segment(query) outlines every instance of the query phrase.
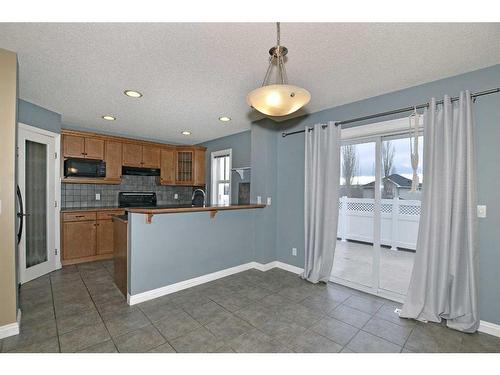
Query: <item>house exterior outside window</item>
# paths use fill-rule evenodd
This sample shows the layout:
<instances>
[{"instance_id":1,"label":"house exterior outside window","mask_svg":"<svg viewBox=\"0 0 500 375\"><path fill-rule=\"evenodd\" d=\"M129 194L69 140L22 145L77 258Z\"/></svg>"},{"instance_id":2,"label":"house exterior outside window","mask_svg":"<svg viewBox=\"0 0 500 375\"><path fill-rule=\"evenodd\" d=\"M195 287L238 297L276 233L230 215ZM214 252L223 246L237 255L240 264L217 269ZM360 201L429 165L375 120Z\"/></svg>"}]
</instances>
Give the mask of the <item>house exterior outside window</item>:
<instances>
[{"instance_id":1,"label":"house exterior outside window","mask_svg":"<svg viewBox=\"0 0 500 375\"><path fill-rule=\"evenodd\" d=\"M217 151L211 153L211 204L218 205L227 205L231 204L231 176L232 154L232 149L228 149Z\"/></svg>"}]
</instances>

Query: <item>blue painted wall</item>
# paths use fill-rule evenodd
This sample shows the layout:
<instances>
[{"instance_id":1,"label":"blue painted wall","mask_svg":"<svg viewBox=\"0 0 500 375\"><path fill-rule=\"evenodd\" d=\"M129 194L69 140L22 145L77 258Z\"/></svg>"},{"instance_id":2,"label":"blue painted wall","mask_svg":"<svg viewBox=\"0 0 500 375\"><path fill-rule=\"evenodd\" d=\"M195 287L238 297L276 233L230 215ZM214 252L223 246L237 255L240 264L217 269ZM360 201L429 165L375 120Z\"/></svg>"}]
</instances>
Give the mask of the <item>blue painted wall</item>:
<instances>
[{"instance_id":1,"label":"blue painted wall","mask_svg":"<svg viewBox=\"0 0 500 375\"><path fill-rule=\"evenodd\" d=\"M151 224L146 224L144 214L129 214L129 241L130 249L129 256L130 268L129 291L132 295L239 265L253 261L255 248L254 233L255 214L266 209L250 209L252 210L219 211L212 220L207 212L181 213L157 215L153 217Z\"/></svg>"},{"instance_id":2,"label":"blue painted wall","mask_svg":"<svg viewBox=\"0 0 500 375\"><path fill-rule=\"evenodd\" d=\"M267 197L272 198L272 204L265 209L258 212L255 217L256 261L262 263L266 263L276 260L276 235L277 213L277 149L276 124L273 121L266 119L252 125L251 136L252 136L251 147L251 165L252 169L251 182L251 202L257 202L257 197L261 195L262 203L266 203Z\"/></svg>"},{"instance_id":3,"label":"blue painted wall","mask_svg":"<svg viewBox=\"0 0 500 375\"><path fill-rule=\"evenodd\" d=\"M498 224L500 220L500 193L498 187L498 176L500 176L500 154L499 150L500 134L500 94L478 98L475 107L475 115L477 126L479 203L488 205L488 217L480 220L479 236L480 240L480 307L482 320L500 324L500 241L498 237ZM279 133L275 134L277 145L277 186L278 196L276 200L278 205L276 242L278 260L301 267L304 261L304 224L303 215L304 197L303 193L304 175L304 135L300 134L282 138ZM406 89L329 109L282 123L280 130L293 131L321 122L347 119L429 101L432 96L440 98L445 94L455 96L462 90L468 89L473 92L480 91L500 86L500 64L488 68ZM291 256L291 247L298 247L298 257Z\"/></svg>"},{"instance_id":4,"label":"blue painted wall","mask_svg":"<svg viewBox=\"0 0 500 375\"><path fill-rule=\"evenodd\" d=\"M243 167L249 167L251 163L251 132L247 131L243 132L201 143L200 146L207 147L206 156L206 168L205 166L206 176L207 202L210 202L211 191L211 152L228 149L232 149L232 168ZM238 184L241 182L250 182L250 172L245 172L244 179L241 179L238 173L232 172L231 176L232 180L231 187L232 191L231 198L233 203L237 203L238 197Z\"/></svg>"},{"instance_id":5,"label":"blue painted wall","mask_svg":"<svg viewBox=\"0 0 500 375\"><path fill-rule=\"evenodd\" d=\"M51 111L39 106L23 100L18 98L18 122L19 122L53 132L60 133L61 129L61 115L55 112Z\"/></svg>"}]
</instances>

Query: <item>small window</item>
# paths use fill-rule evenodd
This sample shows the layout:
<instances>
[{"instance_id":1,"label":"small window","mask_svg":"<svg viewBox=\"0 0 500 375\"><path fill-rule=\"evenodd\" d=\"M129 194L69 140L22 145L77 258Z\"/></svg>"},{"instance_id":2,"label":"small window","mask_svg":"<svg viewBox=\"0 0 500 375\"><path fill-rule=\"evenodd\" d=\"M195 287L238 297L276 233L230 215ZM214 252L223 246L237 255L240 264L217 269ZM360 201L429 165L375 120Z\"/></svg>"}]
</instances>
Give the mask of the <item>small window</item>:
<instances>
[{"instance_id":1,"label":"small window","mask_svg":"<svg viewBox=\"0 0 500 375\"><path fill-rule=\"evenodd\" d=\"M212 152L211 157L211 204L228 205L231 203L231 160L232 149L218 151Z\"/></svg>"}]
</instances>

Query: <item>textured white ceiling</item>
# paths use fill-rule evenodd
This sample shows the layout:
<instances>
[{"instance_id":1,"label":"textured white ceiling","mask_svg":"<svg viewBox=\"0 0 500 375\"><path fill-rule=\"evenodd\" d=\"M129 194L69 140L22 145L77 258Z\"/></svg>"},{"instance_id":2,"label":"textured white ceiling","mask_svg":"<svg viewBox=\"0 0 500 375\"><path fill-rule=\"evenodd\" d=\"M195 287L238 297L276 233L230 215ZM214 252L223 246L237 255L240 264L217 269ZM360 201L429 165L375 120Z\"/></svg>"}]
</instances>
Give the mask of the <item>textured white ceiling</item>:
<instances>
[{"instance_id":1,"label":"textured white ceiling","mask_svg":"<svg viewBox=\"0 0 500 375\"><path fill-rule=\"evenodd\" d=\"M26 100L62 114L63 123L86 129L174 142L196 143L249 129L251 121L261 117L246 105L246 93L260 85L267 67L268 49L275 44L275 25L271 23L148 23L12 24L0 24L0 47L17 51L20 68L20 97ZM286 67L290 82L308 89L313 96L306 112L312 112L500 63L500 24L441 24L283 23L281 41L289 50ZM137 89L145 95L137 101L126 97L122 93L124 89ZM99 119L102 114L111 114L119 118L114 123ZM230 123L220 123L217 118L222 115L233 117ZM192 130L192 136L186 137L179 134L183 130Z\"/></svg>"}]
</instances>

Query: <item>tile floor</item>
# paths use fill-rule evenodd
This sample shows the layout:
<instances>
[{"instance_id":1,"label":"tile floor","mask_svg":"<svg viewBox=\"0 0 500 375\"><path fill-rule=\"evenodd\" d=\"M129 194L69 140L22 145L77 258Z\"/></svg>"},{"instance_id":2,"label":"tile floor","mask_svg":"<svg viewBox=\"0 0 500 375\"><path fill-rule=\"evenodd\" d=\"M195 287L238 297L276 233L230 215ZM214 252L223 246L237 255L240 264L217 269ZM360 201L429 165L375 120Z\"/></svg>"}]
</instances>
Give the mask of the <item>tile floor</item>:
<instances>
[{"instance_id":1,"label":"tile floor","mask_svg":"<svg viewBox=\"0 0 500 375\"><path fill-rule=\"evenodd\" d=\"M112 281L113 262L107 261L70 266L23 285L20 295L22 314L21 334L0 341L0 350L4 352L246 352L494 352L500 352L500 338L482 334L463 334L446 328L438 324L425 324L401 319L393 312L398 304L337 285L312 285L286 271L275 269L265 272L250 270L134 306L129 306Z\"/></svg>"}]
</instances>

